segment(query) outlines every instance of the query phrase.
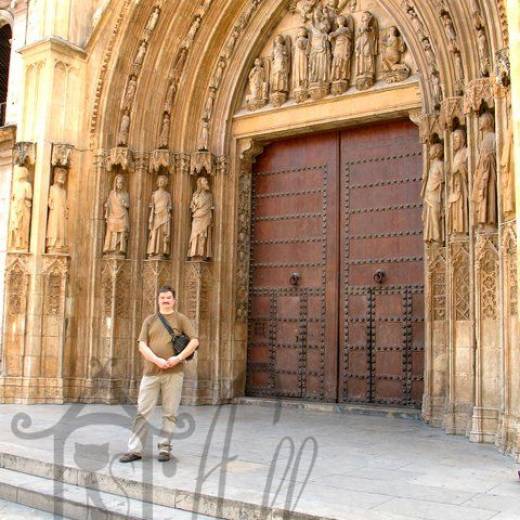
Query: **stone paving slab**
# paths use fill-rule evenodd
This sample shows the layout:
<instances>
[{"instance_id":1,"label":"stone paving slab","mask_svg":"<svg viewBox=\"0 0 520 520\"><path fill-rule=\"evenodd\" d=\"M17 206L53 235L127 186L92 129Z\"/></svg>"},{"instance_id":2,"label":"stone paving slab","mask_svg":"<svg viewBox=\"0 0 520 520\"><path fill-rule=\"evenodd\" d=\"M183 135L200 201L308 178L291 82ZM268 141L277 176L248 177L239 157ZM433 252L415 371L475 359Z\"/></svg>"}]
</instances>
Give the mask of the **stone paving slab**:
<instances>
[{"instance_id":1,"label":"stone paving slab","mask_svg":"<svg viewBox=\"0 0 520 520\"><path fill-rule=\"evenodd\" d=\"M144 482L150 484L152 491L161 488L161 493L177 489L177 505L190 509L201 496L216 497L237 502L233 515L245 514L244 518L265 518L252 513L260 509L238 512L246 504L338 519L393 520L466 518L504 520L520 511L520 483L517 476L518 465L509 457L500 454L494 446L473 444L463 437L449 436L416 420L408 418L341 413L330 413L291 407L235 405L199 407L181 407L174 449L176 461L161 465L154 459L152 438L144 461L128 465L120 465L116 459L125 449L134 406L77 405L0 405L0 451L93 473L101 486L113 486L124 481L142 490ZM13 418L20 413L27 414L26 422L18 422L18 434L12 427ZM199 503L199 512L210 515L223 512L213 510ZM157 409L151 424L160 425L160 410Z\"/></svg>"},{"instance_id":2,"label":"stone paving slab","mask_svg":"<svg viewBox=\"0 0 520 520\"><path fill-rule=\"evenodd\" d=\"M31 508L0 499L0 518L3 520L61 520L63 517L54 516L54 514Z\"/></svg>"}]
</instances>

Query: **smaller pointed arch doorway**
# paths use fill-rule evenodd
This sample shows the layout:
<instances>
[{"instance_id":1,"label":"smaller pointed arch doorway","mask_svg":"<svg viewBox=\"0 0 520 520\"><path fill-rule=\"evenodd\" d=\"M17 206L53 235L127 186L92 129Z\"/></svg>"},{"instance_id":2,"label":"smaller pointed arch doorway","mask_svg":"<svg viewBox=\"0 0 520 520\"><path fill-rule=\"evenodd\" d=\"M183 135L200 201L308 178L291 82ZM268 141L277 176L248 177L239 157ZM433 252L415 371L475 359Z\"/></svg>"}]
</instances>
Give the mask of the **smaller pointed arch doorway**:
<instances>
[{"instance_id":1,"label":"smaller pointed arch doorway","mask_svg":"<svg viewBox=\"0 0 520 520\"><path fill-rule=\"evenodd\" d=\"M359 127L280 140L267 146L257 160L253 171L247 377L245 393L249 396L299 399L328 402L348 402L419 407L422 401L424 356L424 252L422 237L421 205L422 151L417 128L408 120L396 120Z\"/></svg>"}]
</instances>

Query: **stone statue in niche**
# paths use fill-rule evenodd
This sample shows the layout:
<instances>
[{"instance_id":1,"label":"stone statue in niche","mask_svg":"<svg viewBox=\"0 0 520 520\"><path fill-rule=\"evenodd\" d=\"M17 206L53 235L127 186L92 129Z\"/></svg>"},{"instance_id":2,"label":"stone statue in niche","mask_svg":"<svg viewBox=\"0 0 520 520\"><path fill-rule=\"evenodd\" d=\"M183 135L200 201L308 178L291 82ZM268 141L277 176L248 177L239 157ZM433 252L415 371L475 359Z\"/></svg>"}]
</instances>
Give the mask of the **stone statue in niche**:
<instances>
[{"instance_id":1,"label":"stone statue in niche","mask_svg":"<svg viewBox=\"0 0 520 520\"><path fill-rule=\"evenodd\" d=\"M191 233L189 243L188 257L191 259L207 259L212 257L211 240L212 242L211 230L214 206L213 197L206 177L199 177L197 180L197 189L193 195L190 207L193 219Z\"/></svg>"},{"instance_id":2,"label":"stone statue in niche","mask_svg":"<svg viewBox=\"0 0 520 520\"><path fill-rule=\"evenodd\" d=\"M135 57L134 61L134 65L140 66L143 64L145 55L147 50L147 44L145 40L141 41L141 42Z\"/></svg>"},{"instance_id":3,"label":"stone statue in niche","mask_svg":"<svg viewBox=\"0 0 520 520\"><path fill-rule=\"evenodd\" d=\"M387 31L383 41L382 63L384 68L384 78L387 83L393 83L403 81L409 77L411 72L409 67L405 64L402 63L403 54L405 53L406 49L405 43L396 26L392 26Z\"/></svg>"},{"instance_id":4,"label":"stone statue in niche","mask_svg":"<svg viewBox=\"0 0 520 520\"><path fill-rule=\"evenodd\" d=\"M451 17L448 11L444 11L441 16L442 24L443 24L445 33L448 40L448 47L450 52L454 52L458 50L457 41L457 36L455 28Z\"/></svg>"},{"instance_id":5,"label":"stone statue in niche","mask_svg":"<svg viewBox=\"0 0 520 520\"><path fill-rule=\"evenodd\" d=\"M171 118L169 113L165 112L163 116L161 127L159 142L159 149L167 149L169 144L169 140L170 128Z\"/></svg>"},{"instance_id":6,"label":"stone statue in niche","mask_svg":"<svg viewBox=\"0 0 520 520\"><path fill-rule=\"evenodd\" d=\"M268 93L269 85L266 71L261 58L257 58L254 63L254 65L249 74L249 93L246 97L246 102L248 110L255 110L261 108L267 104L268 98Z\"/></svg>"},{"instance_id":7,"label":"stone statue in niche","mask_svg":"<svg viewBox=\"0 0 520 520\"><path fill-rule=\"evenodd\" d=\"M177 83L174 81L170 81L167 92L163 109L164 112L170 112L172 108L175 95L177 88Z\"/></svg>"},{"instance_id":8,"label":"stone statue in niche","mask_svg":"<svg viewBox=\"0 0 520 520\"><path fill-rule=\"evenodd\" d=\"M497 192L496 151L496 138L494 130L494 118L492 114L488 112L484 112L480 117L479 122L480 131L482 132L482 139L480 147L478 161L473 184L473 189L472 198L475 210L475 221L481 228L490 227L495 227L497 223Z\"/></svg>"},{"instance_id":9,"label":"stone statue in niche","mask_svg":"<svg viewBox=\"0 0 520 520\"><path fill-rule=\"evenodd\" d=\"M432 48L429 38L424 38L422 41L422 45L426 58L428 64L430 69L430 73L437 70L435 55Z\"/></svg>"},{"instance_id":10,"label":"stone statue in niche","mask_svg":"<svg viewBox=\"0 0 520 520\"><path fill-rule=\"evenodd\" d=\"M515 193L514 174L515 170L514 159L514 141L512 125L508 132L501 159L501 169L502 195L503 213L506 218L515 215L516 204L515 203Z\"/></svg>"},{"instance_id":11,"label":"stone statue in niche","mask_svg":"<svg viewBox=\"0 0 520 520\"><path fill-rule=\"evenodd\" d=\"M127 243L129 231L129 214L130 200L128 192L125 191L125 180L123 174L117 174L114 179L113 187L105 204L105 211L106 231L103 252L106 255L124 258L127 253Z\"/></svg>"},{"instance_id":12,"label":"stone statue in niche","mask_svg":"<svg viewBox=\"0 0 520 520\"><path fill-rule=\"evenodd\" d=\"M14 250L25 251L29 250L29 240L31 220L32 198L32 186L29 177L29 173L26 167L16 167L12 189L10 215L9 238L9 247Z\"/></svg>"},{"instance_id":13,"label":"stone statue in niche","mask_svg":"<svg viewBox=\"0 0 520 520\"><path fill-rule=\"evenodd\" d=\"M485 30L482 26L477 29L477 43L480 61L480 72L483 77L489 77L491 68L490 59L490 53L489 46Z\"/></svg>"},{"instance_id":14,"label":"stone statue in niche","mask_svg":"<svg viewBox=\"0 0 520 520\"><path fill-rule=\"evenodd\" d=\"M118 134L117 143L118 146L127 146L128 144L129 135L130 121L130 116L126 111L121 118L120 126Z\"/></svg>"},{"instance_id":15,"label":"stone statue in niche","mask_svg":"<svg viewBox=\"0 0 520 520\"><path fill-rule=\"evenodd\" d=\"M150 204L149 227L149 236L147 250L147 258L162 259L169 257L170 253L171 221L172 206L171 195L166 189L168 182L168 178L164 175L157 176L157 188L152 195Z\"/></svg>"},{"instance_id":16,"label":"stone statue in niche","mask_svg":"<svg viewBox=\"0 0 520 520\"><path fill-rule=\"evenodd\" d=\"M442 243L444 240L443 215L444 166L443 161L443 145L439 143L431 145L429 154L430 164L426 178L423 183L422 194L424 201L423 217L424 227L424 241L428 243Z\"/></svg>"},{"instance_id":17,"label":"stone statue in niche","mask_svg":"<svg viewBox=\"0 0 520 520\"><path fill-rule=\"evenodd\" d=\"M145 30L149 32L153 32L156 26L159 19L160 13L160 8L159 6L155 6L152 12L145 28Z\"/></svg>"},{"instance_id":18,"label":"stone statue in niche","mask_svg":"<svg viewBox=\"0 0 520 520\"><path fill-rule=\"evenodd\" d=\"M66 230L68 214L67 201L67 195L65 186L67 175L67 169L58 166L54 171L54 181L49 190L48 205L49 211L48 216L46 242L48 253L62 253L67 249L66 236Z\"/></svg>"},{"instance_id":19,"label":"stone statue in niche","mask_svg":"<svg viewBox=\"0 0 520 520\"><path fill-rule=\"evenodd\" d=\"M313 11L311 27L310 26L311 38L309 64L309 93L313 99L319 99L329 93L329 77L331 61L331 52L328 34L331 30L328 18L324 14L321 8L318 6Z\"/></svg>"},{"instance_id":20,"label":"stone statue in niche","mask_svg":"<svg viewBox=\"0 0 520 520\"><path fill-rule=\"evenodd\" d=\"M271 92L271 103L276 107L281 106L287 99L289 88L290 55L288 45L283 35L277 35L274 40L273 49L271 59L271 82L270 86Z\"/></svg>"},{"instance_id":21,"label":"stone statue in niche","mask_svg":"<svg viewBox=\"0 0 520 520\"><path fill-rule=\"evenodd\" d=\"M354 23L352 17L346 17L341 15L337 17L337 28L328 35L329 41L335 43L333 52L331 77L332 83L332 94L342 94L349 88L351 76L351 61L353 50L354 28Z\"/></svg>"},{"instance_id":22,"label":"stone statue in niche","mask_svg":"<svg viewBox=\"0 0 520 520\"><path fill-rule=\"evenodd\" d=\"M443 99L443 94L441 82L439 74L436 70L431 73L431 78L432 91L434 103L435 108L439 108Z\"/></svg>"},{"instance_id":23,"label":"stone statue in niche","mask_svg":"<svg viewBox=\"0 0 520 520\"><path fill-rule=\"evenodd\" d=\"M376 76L376 66L378 51L379 32L376 18L370 12L366 11L362 13L361 24L357 32L356 51L356 87L360 90L368 89L374 85Z\"/></svg>"},{"instance_id":24,"label":"stone statue in niche","mask_svg":"<svg viewBox=\"0 0 520 520\"><path fill-rule=\"evenodd\" d=\"M198 151L207 151L209 144L209 121L204 118L201 120L201 124L197 146Z\"/></svg>"},{"instance_id":25,"label":"stone statue in niche","mask_svg":"<svg viewBox=\"0 0 520 520\"><path fill-rule=\"evenodd\" d=\"M292 77L294 92L294 96L297 103L303 102L308 96L309 77L308 76L310 44L309 35L306 27L300 27L298 30L295 42L295 49L294 53Z\"/></svg>"},{"instance_id":26,"label":"stone statue in niche","mask_svg":"<svg viewBox=\"0 0 520 520\"><path fill-rule=\"evenodd\" d=\"M212 119L213 112L216 93L215 89L210 89L208 95L204 109L204 112L203 117L208 120Z\"/></svg>"},{"instance_id":27,"label":"stone statue in niche","mask_svg":"<svg viewBox=\"0 0 520 520\"><path fill-rule=\"evenodd\" d=\"M126 90L122 100L121 107L122 111L130 111L132 107L136 91L137 83L137 79L135 75L131 75L128 81Z\"/></svg>"},{"instance_id":28,"label":"stone statue in niche","mask_svg":"<svg viewBox=\"0 0 520 520\"><path fill-rule=\"evenodd\" d=\"M453 160L449 190L449 224L450 232L454 234L468 234L469 230L469 218L468 201L469 197L468 184L468 150L466 144L466 138L464 130L458 128L453 134L453 149L455 153Z\"/></svg>"},{"instance_id":29,"label":"stone statue in niche","mask_svg":"<svg viewBox=\"0 0 520 520\"><path fill-rule=\"evenodd\" d=\"M226 63L225 59L221 57L217 63L217 67L210 81L209 87L214 89L217 90L220 86L223 76L226 65Z\"/></svg>"}]
</instances>

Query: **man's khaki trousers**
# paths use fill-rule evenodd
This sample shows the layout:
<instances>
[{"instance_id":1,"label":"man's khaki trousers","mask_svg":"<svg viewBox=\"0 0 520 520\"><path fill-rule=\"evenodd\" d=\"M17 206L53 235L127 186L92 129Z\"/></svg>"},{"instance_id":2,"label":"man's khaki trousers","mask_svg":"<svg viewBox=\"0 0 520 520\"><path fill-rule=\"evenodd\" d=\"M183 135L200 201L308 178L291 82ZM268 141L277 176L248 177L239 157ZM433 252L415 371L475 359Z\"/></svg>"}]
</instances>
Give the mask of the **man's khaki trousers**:
<instances>
[{"instance_id":1,"label":"man's khaki trousers","mask_svg":"<svg viewBox=\"0 0 520 520\"><path fill-rule=\"evenodd\" d=\"M183 380L183 371L175 373L166 373L149 376L143 376L140 384L137 408L137 414L134 419L128 447L129 452L142 455L148 430L148 421L158 401L160 393L162 397L162 423L160 439L158 444L160 452L170 452L171 441L175 428L177 413L181 399Z\"/></svg>"}]
</instances>

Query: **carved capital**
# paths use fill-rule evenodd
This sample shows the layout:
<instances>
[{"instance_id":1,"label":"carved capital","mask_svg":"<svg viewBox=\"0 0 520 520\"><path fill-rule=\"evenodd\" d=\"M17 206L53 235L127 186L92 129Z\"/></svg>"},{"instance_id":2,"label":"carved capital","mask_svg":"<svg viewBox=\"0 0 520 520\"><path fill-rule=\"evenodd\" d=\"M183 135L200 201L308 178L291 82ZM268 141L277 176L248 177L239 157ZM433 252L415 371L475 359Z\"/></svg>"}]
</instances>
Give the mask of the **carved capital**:
<instances>
[{"instance_id":1,"label":"carved capital","mask_svg":"<svg viewBox=\"0 0 520 520\"><path fill-rule=\"evenodd\" d=\"M116 147L111 149L105 163L107 171L111 171L113 169L118 166L124 171L130 171L133 167L133 155L131 151L126 147Z\"/></svg>"},{"instance_id":2,"label":"carved capital","mask_svg":"<svg viewBox=\"0 0 520 520\"><path fill-rule=\"evenodd\" d=\"M34 165L36 158L36 144L28 142L19 142L14 145L13 156L14 164L18 166L30 166Z\"/></svg>"},{"instance_id":3,"label":"carved capital","mask_svg":"<svg viewBox=\"0 0 520 520\"><path fill-rule=\"evenodd\" d=\"M493 80L490 78L479 78L481 79L476 79L469 82L466 88L464 102L464 112L467 114L472 113L478 113L483 103L487 104L488 108L493 108L495 105L494 89Z\"/></svg>"},{"instance_id":4,"label":"carved capital","mask_svg":"<svg viewBox=\"0 0 520 520\"><path fill-rule=\"evenodd\" d=\"M150 171L157 173L161 170L166 170L169 174L172 171L174 164L171 153L167 150L161 149L153 151L150 157Z\"/></svg>"},{"instance_id":5,"label":"carved capital","mask_svg":"<svg viewBox=\"0 0 520 520\"><path fill-rule=\"evenodd\" d=\"M214 155L209 152L200 151L192 154L191 159L190 173L193 175L200 175L205 171L207 175L216 175L216 159Z\"/></svg>"},{"instance_id":6,"label":"carved capital","mask_svg":"<svg viewBox=\"0 0 520 520\"><path fill-rule=\"evenodd\" d=\"M458 120L460 124L464 124L465 120L464 105L464 97L451 97L446 99L442 102L439 121L441 128L447 130L453 130L455 121Z\"/></svg>"},{"instance_id":7,"label":"carved capital","mask_svg":"<svg viewBox=\"0 0 520 520\"><path fill-rule=\"evenodd\" d=\"M239 153L241 170L249 169L250 170L255 161L257 156L263 152L264 146L256 141L252 139L244 139L239 144Z\"/></svg>"},{"instance_id":8,"label":"carved capital","mask_svg":"<svg viewBox=\"0 0 520 520\"><path fill-rule=\"evenodd\" d=\"M420 114L415 112L409 114L410 119L419 127L419 131L420 139L423 144L428 144L432 142L434 135L441 137L442 135L442 128L440 124L439 117L434 115L426 114Z\"/></svg>"},{"instance_id":9,"label":"carved capital","mask_svg":"<svg viewBox=\"0 0 520 520\"><path fill-rule=\"evenodd\" d=\"M51 164L54 167L58 166L64 168L69 169L71 165L71 159L74 146L68 144L54 143L52 147L52 151Z\"/></svg>"},{"instance_id":10,"label":"carved capital","mask_svg":"<svg viewBox=\"0 0 520 520\"><path fill-rule=\"evenodd\" d=\"M217 158L217 162L216 169L218 175L222 175L223 176L227 175L228 171L229 163L227 156L221 156Z\"/></svg>"}]
</instances>

